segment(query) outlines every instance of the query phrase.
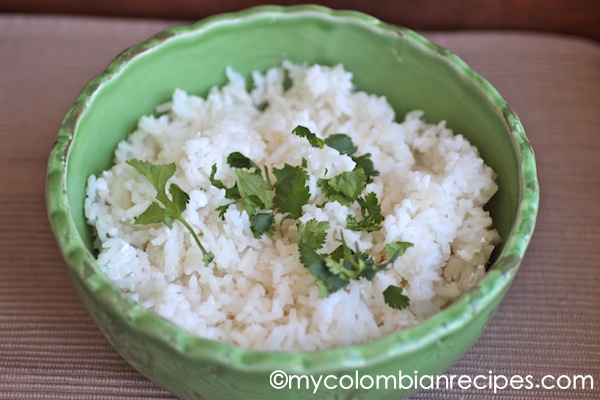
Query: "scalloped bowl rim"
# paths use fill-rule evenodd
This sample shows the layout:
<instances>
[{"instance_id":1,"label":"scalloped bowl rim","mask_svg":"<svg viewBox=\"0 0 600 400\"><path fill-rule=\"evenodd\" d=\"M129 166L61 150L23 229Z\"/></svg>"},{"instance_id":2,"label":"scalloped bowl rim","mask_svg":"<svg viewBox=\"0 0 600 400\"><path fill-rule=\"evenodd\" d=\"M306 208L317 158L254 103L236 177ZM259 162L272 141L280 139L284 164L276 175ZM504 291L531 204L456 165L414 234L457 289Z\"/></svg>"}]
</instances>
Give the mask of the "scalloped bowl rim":
<instances>
[{"instance_id":1,"label":"scalloped bowl rim","mask_svg":"<svg viewBox=\"0 0 600 400\"><path fill-rule=\"evenodd\" d=\"M48 175L58 173L62 176L58 183L48 178L46 192L49 219L57 242L69 269L105 306L116 312L120 320L141 335L154 337L185 357L226 364L239 370L271 371L275 368L296 371L324 370L346 366L360 366L407 352L412 352L440 339L465 325L472 317L505 291L516 273L534 229L539 196L534 155L518 117L497 91L482 77L471 69L462 59L446 49L436 45L409 29L388 24L376 18L356 11L336 10L314 5L295 6L260 6L237 12L219 14L194 23L163 30L142 43L130 47L117 56L104 71L89 81L63 120L57 140L50 153ZM520 198L514 224L502 251L483 280L447 308L415 326L364 343L312 351L260 351L246 349L235 345L195 336L122 295L108 280L101 271L93 255L87 249L78 233L69 208L66 186L67 154L81 115L85 113L97 90L126 68L128 61L169 41L188 35L200 35L204 31L223 24L234 24L241 20L270 17L293 18L297 16L310 16L360 24L379 33L398 35L427 51L442 57L462 75L475 83L504 117L519 161ZM88 276L76 266L82 263L92 266L94 274Z\"/></svg>"}]
</instances>

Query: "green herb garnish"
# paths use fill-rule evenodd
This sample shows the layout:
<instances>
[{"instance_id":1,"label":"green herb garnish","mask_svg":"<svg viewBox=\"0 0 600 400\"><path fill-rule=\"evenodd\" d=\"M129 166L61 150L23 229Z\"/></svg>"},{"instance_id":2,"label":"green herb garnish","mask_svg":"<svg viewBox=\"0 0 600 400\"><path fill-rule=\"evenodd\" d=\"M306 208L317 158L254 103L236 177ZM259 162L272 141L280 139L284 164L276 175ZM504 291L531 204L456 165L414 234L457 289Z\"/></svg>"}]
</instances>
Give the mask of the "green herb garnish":
<instances>
[{"instance_id":1,"label":"green herb garnish","mask_svg":"<svg viewBox=\"0 0 600 400\"><path fill-rule=\"evenodd\" d=\"M273 226L274 216L273 212L261 212L250 216L250 227L254 237L259 238L264 234L271 236L274 232Z\"/></svg>"},{"instance_id":2,"label":"green herb garnish","mask_svg":"<svg viewBox=\"0 0 600 400\"><path fill-rule=\"evenodd\" d=\"M341 154L349 155L356 164L353 171L344 172L330 179L321 179L317 182L329 200L337 201L344 205L349 205L356 201L358 196L368 183L372 182L374 176L379 175L379 171L375 170L370 153L359 156L354 156L358 149L354 144L350 136L341 133L333 134L323 140L304 126L297 126L292 132L298 136L305 137L312 146L318 148L322 148L326 145L336 150Z\"/></svg>"},{"instance_id":3,"label":"green herb garnish","mask_svg":"<svg viewBox=\"0 0 600 400\"><path fill-rule=\"evenodd\" d=\"M337 134L333 134L329 136L325 139L325 144L330 147L335 149L341 154L345 154L351 156L357 152L358 148L353 144L352 139L348 135L339 133Z\"/></svg>"},{"instance_id":4,"label":"green herb garnish","mask_svg":"<svg viewBox=\"0 0 600 400\"><path fill-rule=\"evenodd\" d=\"M225 211L233 204L240 203L250 218L250 228L256 238L258 238L264 234L272 235L274 231L272 226L274 219L273 213L269 211L273 205L273 198L272 185L269 179L268 172L265 167L265 177L262 176L260 167L253 161L239 152L233 152L227 158L227 162L231 167L236 168L235 172L236 182L234 186L229 188L221 181L214 178L217 171L216 164L212 166L210 178L211 184L216 187L225 190L225 197L233 201L232 202L218 207L219 217L224 218Z\"/></svg>"},{"instance_id":5,"label":"green herb garnish","mask_svg":"<svg viewBox=\"0 0 600 400\"><path fill-rule=\"evenodd\" d=\"M266 210L271 208L273 201L273 195L271 185L258 173L253 173L247 172L241 169L236 169L236 184L244 210L251 216L256 212L256 209Z\"/></svg>"},{"instance_id":6,"label":"green herb garnish","mask_svg":"<svg viewBox=\"0 0 600 400\"><path fill-rule=\"evenodd\" d=\"M260 169L257 164L243 154L239 152L233 152L227 157L227 161L230 166L236 168L245 168L247 169L254 168L256 173L260 173Z\"/></svg>"},{"instance_id":7,"label":"green herb garnish","mask_svg":"<svg viewBox=\"0 0 600 400\"><path fill-rule=\"evenodd\" d=\"M225 191L225 197L231 201L218 207L219 217L224 218L225 211L232 205L239 204L249 217L250 228L255 238L274 234L275 212L283 214L283 218L299 219L302 215L302 209L310 197L308 185L307 162L304 158L299 166L285 165L281 168L272 168L272 174L275 178L273 183L267 165L262 171L259 165L240 152L232 152L227 158L228 164L235 169L235 185L227 188L222 181L215 178L217 166L213 164L209 179L212 185ZM312 219L305 223L297 222L297 242L300 261L314 277L322 298L347 286L352 280L364 278L371 281L378 272L388 267L413 244L404 241L385 244L386 261L377 264L368 253L359 250L357 244L353 249L347 244L342 233L338 231L340 244L334 251L328 254L318 253L325 243L327 232L330 228L329 222ZM366 186L380 173L375 169L369 153L356 156L357 149L349 135L337 133L323 140L304 126L298 126L292 131L295 135L306 138L311 146L321 149L326 145L352 158L356 164L355 168L327 179L318 179L317 184L327 199L350 207L356 202L360 208L360 219L352 215L346 218L346 228L356 231L374 232L380 229L384 218L381 212L381 206L374 191L363 195ZM182 216L190 197L176 183L169 186L170 199L166 194L165 185L175 172L175 164L157 165L138 160L130 160L126 162L148 179L157 191L156 200L134 222L138 224L164 223L171 229L173 221L178 220L189 230L202 252L205 265L209 265L215 256L204 249L195 233ZM408 306L409 300L400 287L390 285L383 293L385 301L391 307L401 309Z\"/></svg>"},{"instance_id":8,"label":"green herb garnish","mask_svg":"<svg viewBox=\"0 0 600 400\"><path fill-rule=\"evenodd\" d=\"M356 168L361 168L365 172L367 183L371 183L374 177L379 175L379 171L377 171L374 167L373 161L371 160L371 156L370 152L365 154L357 157L351 157L356 162L357 166Z\"/></svg>"},{"instance_id":9,"label":"green herb garnish","mask_svg":"<svg viewBox=\"0 0 600 400\"><path fill-rule=\"evenodd\" d=\"M298 244L308 245L310 247L314 249L320 249L324 245L326 237L326 232L330 227L329 221L317 221L316 219L312 219L305 223L298 222L297 226L298 230L297 239Z\"/></svg>"},{"instance_id":10,"label":"green herb garnish","mask_svg":"<svg viewBox=\"0 0 600 400\"><path fill-rule=\"evenodd\" d=\"M359 205L362 219L358 221L354 215L348 215L346 222L346 227L351 230L358 231L374 232L381 228L381 223L384 218L381 212L381 208L376 195L374 192L370 192L366 196L356 198Z\"/></svg>"},{"instance_id":11,"label":"green herb garnish","mask_svg":"<svg viewBox=\"0 0 600 400\"><path fill-rule=\"evenodd\" d=\"M169 164L157 165L136 159L126 160L128 165L132 166L137 172L146 177L157 191L156 198L162 205L156 202L152 202L150 206L135 219L134 223L144 225L163 222L170 230L175 219L181 222L190 233L203 254L203 262L207 266L211 263L214 258L213 253L207 251L202 245L196 234L192 228L182 216L189 201L189 195L182 190L177 184L173 183L170 185L168 190L171 195L171 200L167 195L165 190L167 181L174 175L176 168L175 163Z\"/></svg>"},{"instance_id":12,"label":"green herb garnish","mask_svg":"<svg viewBox=\"0 0 600 400\"><path fill-rule=\"evenodd\" d=\"M358 149L353 143L351 138L345 134L338 133L331 135L325 139L325 144L337 150L342 154L349 155L356 164L356 169L361 168L365 174L367 183L371 183L374 177L379 175L379 173L374 167L374 165L371 159L371 154L367 153L360 156L354 156Z\"/></svg>"},{"instance_id":13,"label":"green herb garnish","mask_svg":"<svg viewBox=\"0 0 600 400\"><path fill-rule=\"evenodd\" d=\"M273 173L277 179L274 185L275 193L274 200L274 204L278 211L282 213L287 213L289 217L296 219L302 215L302 209L303 205L307 204L310 196L309 189L306 185L308 175L305 169L305 165L299 166L291 166L286 163L282 169L273 168Z\"/></svg>"},{"instance_id":14,"label":"green herb garnish","mask_svg":"<svg viewBox=\"0 0 600 400\"><path fill-rule=\"evenodd\" d=\"M397 241L399 242L394 242L386 244L385 247L385 251L387 256L391 259L403 254L408 248L413 247L413 244L409 242Z\"/></svg>"},{"instance_id":15,"label":"green herb garnish","mask_svg":"<svg viewBox=\"0 0 600 400\"><path fill-rule=\"evenodd\" d=\"M372 280L376 273L386 268L408 249L412 244L405 242L397 242L386 245L386 253L390 259L378 265L367 252L362 252L357 248L351 249L346 242L342 234L341 243L331 254L321 254L317 251L324 245L326 232L329 227L329 223L325 221L318 221L311 219L305 223L299 222L297 242L301 262L314 277L318 285L321 297L325 297L347 286L351 280L363 278ZM397 309L399 302L390 300L389 305Z\"/></svg>"},{"instance_id":16,"label":"green herb garnish","mask_svg":"<svg viewBox=\"0 0 600 400\"><path fill-rule=\"evenodd\" d=\"M318 179L318 184L327 198L332 201L337 201L343 205L349 206L358 199L358 197L365 188L367 183L367 179L364 170L361 168L355 168L355 170L343 172L329 179Z\"/></svg>"},{"instance_id":17,"label":"green herb garnish","mask_svg":"<svg viewBox=\"0 0 600 400\"><path fill-rule=\"evenodd\" d=\"M214 178L216 171L216 165L213 165L210 178L212 185L226 190L226 197L234 202L218 207L219 213L222 219L226 210L230 205L240 202L250 218L252 232L257 239L264 233L271 235L274 231L273 226L275 208L279 213L286 214L290 218L300 218L303 205L307 203L310 195L306 182L308 178L306 171L306 160L299 166L293 166L286 164L281 168L273 168L273 174L276 178L275 182L271 183L268 169L265 165L263 177L260 167L254 162L239 152L234 152L229 155L227 159L230 166L236 168L236 185L228 189L221 181Z\"/></svg>"},{"instance_id":18,"label":"green herb garnish","mask_svg":"<svg viewBox=\"0 0 600 400\"><path fill-rule=\"evenodd\" d=\"M240 199L241 197L237 188L238 187L227 188L221 180L215 179L215 175L217 171L217 167L215 163L211 169L211 173L209 179L211 184L217 188L225 190L225 197L236 201ZM225 212L230 205L236 203L235 202L218 207L219 215L222 219Z\"/></svg>"},{"instance_id":19,"label":"green herb garnish","mask_svg":"<svg viewBox=\"0 0 600 400\"><path fill-rule=\"evenodd\" d=\"M317 137L317 135L304 126L299 125L291 132L300 137L306 138L311 146L318 148L323 148L325 143L321 138Z\"/></svg>"},{"instance_id":20,"label":"green herb garnish","mask_svg":"<svg viewBox=\"0 0 600 400\"><path fill-rule=\"evenodd\" d=\"M400 287L394 285L390 285L384 290L383 294L385 303L389 305L390 307L401 310L409 306L410 301L408 297L403 294L403 289Z\"/></svg>"}]
</instances>

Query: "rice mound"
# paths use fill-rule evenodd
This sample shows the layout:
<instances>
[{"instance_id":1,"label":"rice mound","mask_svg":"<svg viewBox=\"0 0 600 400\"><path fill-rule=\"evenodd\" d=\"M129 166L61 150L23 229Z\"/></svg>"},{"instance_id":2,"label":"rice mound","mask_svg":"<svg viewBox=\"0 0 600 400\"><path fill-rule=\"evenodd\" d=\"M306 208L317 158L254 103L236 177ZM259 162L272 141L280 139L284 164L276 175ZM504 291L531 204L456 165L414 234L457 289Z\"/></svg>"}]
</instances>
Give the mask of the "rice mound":
<instances>
[{"instance_id":1,"label":"rice mound","mask_svg":"<svg viewBox=\"0 0 600 400\"><path fill-rule=\"evenodd\" d=\"M409 112L402 123L395 122L395 113L386 99L355 90L351 74L341 66L303 66L286 62L263 73L253 72L250 92L242 76L229 69L225 72L229 81L222 88L213 87L205 99L175 89L171 102L158 106L156 116L142 116L135 131L115 149L114 167L88 179L85 216L95 230L99 264L112 283L137 303L199 336L260 350L313 350L364 342L416 324L440 310L484 278L486 264L499 238L488 212L482 209L497 190L492 169L480 158L477 149L459 134L455 134L442 123L426 124L421 111ZM229 206L222 221L215 209L231 201L208 180L214 163L217 167L216 177L229 187L235 184L235 170L228 165L226 156L237 150L259 164L281 168L284 163L299 165L304 157L308 162L310 199L300 220L329 220L328 240L323 251L330 252L339 244L331 235L341 230L346 241L378 259L384 258L383 244L395 241L408 241L415 245L371 281L361 279L322 299L314 278L299 261L295 221L274 220L286 234L254 238L247 213L237 206ZM369 152L380 174L365 189L376 193L385 216L381 230L370 233L345 229L347 215L356 215L357 210L331 201L320 207L324 197L317 189L318 178L328 178L353 169L355 161L331 148L315 149L306 140L290 133L299 124L324 138L333 133L348 133L361 154ZM190 201L183 215L198 234L203 245L216 256L212 266L204 267L200 250L184 227L175 221L171 230L163 224L135 225L132 221L150 205L156 194L149 181L124 162L133 157L158 164L175 163L178 169L171 179L190 195ZM400 311L385 304L382 293L389 284L402 286L411 306Z\"/></svg>"}]
</instances>

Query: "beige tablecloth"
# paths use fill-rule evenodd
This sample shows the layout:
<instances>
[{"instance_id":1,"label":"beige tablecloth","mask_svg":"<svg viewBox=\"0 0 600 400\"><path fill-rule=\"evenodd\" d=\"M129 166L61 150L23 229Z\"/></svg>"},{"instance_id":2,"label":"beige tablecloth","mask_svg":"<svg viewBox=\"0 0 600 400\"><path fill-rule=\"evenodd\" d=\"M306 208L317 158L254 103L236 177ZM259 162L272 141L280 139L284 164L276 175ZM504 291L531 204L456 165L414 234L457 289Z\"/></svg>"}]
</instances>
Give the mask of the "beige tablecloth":
<instances>
[{"instance_id":1,"label":"beige tablecloth","mask_svg":"<svg viewBox=\"0 0 600 400\"><path fill-rule=\"evenodd\" d=\"M448 373L458 374L532 375L537 381L546 375L592 375L595 389L569 389L502 390L496 394L488 390L430 390L414 395L413 399L600 399L600 44L579 38L515 32L469 32L465 33L425 33L430 39L456 52L496 86L520 116L537 155L541 193L541 205L537 229L519 274L496 316L472 349ZM86 312L72 288L47 222L44 198L44 185L47 157L62 118L84 84L123 49L174 23L174 22L37 16L0 15L0 399L172 399L171 395L133 370L109 345Z\"/></svg>"}]
</instances>

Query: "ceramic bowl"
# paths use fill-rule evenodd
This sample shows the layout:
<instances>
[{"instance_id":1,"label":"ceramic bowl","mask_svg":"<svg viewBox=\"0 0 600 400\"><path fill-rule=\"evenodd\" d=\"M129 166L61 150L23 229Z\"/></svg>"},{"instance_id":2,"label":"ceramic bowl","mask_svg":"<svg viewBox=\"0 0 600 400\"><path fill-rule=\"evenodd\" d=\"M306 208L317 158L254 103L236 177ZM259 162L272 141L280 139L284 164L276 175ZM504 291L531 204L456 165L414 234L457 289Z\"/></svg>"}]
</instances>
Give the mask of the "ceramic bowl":
<instances>
[{"instance_id":1,"label":"ceramic bowl","mask_svg":"<svg viewBox=\"0 0 600 400\"><path fill-rule=\"evenodd\" d=\"M392 383L368 390L369 378L353 382L356 377L407 374L414 377L441 373L455 363L479 336L495 312L515 276L534 229L538 204L538 189L534 156L518 118L496 90L455 55L409 30L391 26L369 16L352 11L336 11L316 6L279 7L267 6L209 18L191 25L169 29L120 54L102 73L89 82L65 118L50 156L47 177L47 206L52 228L77 292L97 324L117 351L135 368L179 397L192 399L305 398L314 393L317 398L402 398L420 388L404 380L405 391ZM486 162L497 172L499 190L488 207L503 241L493 254L487 278L449 307L417 326L363 344L311 352L285 352L251 351L231 345L195 337L129 300L110 284L96 263L93 247L93 234L83 215L86 178L110 166L116 144L127 136L140 116L152 113L155 106L169 99L175 87L182 88L190 93L204 95L211 86L225 84L224 67L229 66L245 74L277 65L284 61L330 64L342 63L353 74L358 89L387 97L399 116L412 109L424 109L429 121L446 120L449 127L465 135L479 150ZM285 384L285 375L277 376L273 371L310 377L335 375L337 388L317 390L301 379ZM278 382L285 388L274 388L272 378Z\"/></svg>"}]
</instances>

